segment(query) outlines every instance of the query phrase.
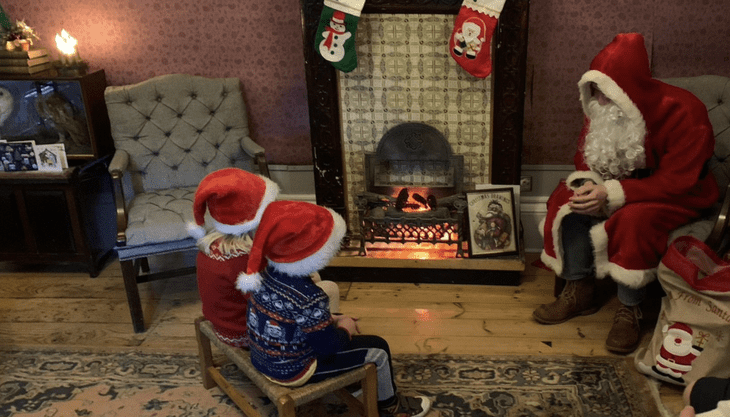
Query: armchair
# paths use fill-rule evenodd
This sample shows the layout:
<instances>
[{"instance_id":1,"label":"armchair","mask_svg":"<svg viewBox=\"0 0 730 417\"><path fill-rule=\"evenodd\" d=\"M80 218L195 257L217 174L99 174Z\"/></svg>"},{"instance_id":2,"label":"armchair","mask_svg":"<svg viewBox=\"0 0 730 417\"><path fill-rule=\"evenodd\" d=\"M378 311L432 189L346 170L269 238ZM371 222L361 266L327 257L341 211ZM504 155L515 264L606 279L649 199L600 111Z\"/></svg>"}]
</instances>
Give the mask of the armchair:
<instances>
[{"instance_id":1,"label":"armchair","mask_svg":"<svg viewBox=\"0 0 730 417\"><path fill-rule=\"evenodd\" d=\"M182 74L161 75L133 85L106 87L105 99L111 124L111 131L116 151L109 167L114 186L117 228L116 249L119 259L132 321L135 332L143 332L146 328L137 284L195 272L194 266L151 272L147 257L197 249L195 240L188 235L186 224L193 221L192 205L197 185L209 173L227 167L235 167L269 176L264 149L250 139L246 111L239 80L235 78L212 79Z\"/></svg>"},{"instance_id":2,"label":"armchair","mask_svg":"<svg viewBox=\"0 0 730 417\"><path fill-rule=\"evenodd\" d=\"M727 229L729 220L728 216L730 209L730 154L730 78L712 75L704 76L662 79L667 83L690 91L706 105L715 137L715 151L709 162L709 167L717 181L720 192L720 198L714 207L703 217L677 229L670 236L670 242L680 236L690 235L706 242L708 246L722 256L728 249Z\"/></svg>"}]
</instances>

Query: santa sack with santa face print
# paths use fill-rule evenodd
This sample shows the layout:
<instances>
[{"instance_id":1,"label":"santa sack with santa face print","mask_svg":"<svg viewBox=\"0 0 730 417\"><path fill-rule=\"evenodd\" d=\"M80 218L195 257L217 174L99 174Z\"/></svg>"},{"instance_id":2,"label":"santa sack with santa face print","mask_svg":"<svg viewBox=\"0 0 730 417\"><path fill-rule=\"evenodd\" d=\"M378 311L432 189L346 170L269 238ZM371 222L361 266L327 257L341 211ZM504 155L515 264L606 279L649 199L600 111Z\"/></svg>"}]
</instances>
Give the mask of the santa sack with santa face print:
<instances>
[{"instance_id":1,"label":"santa sack with santa face print","mask_svg":"<svg viewBox=\"0 0 730 417\"><path fill-rule=\"evenodd\" d=\"M723 378L730 377L730 264L722 260L705 244L694 237L682 236L671 243L658 268L658 279L666 294L662 300L660 314L649 346L637 350L634 363L639 371L663 381L684 386L704 376L711 376Z\"/></svg>"}]
</instances>

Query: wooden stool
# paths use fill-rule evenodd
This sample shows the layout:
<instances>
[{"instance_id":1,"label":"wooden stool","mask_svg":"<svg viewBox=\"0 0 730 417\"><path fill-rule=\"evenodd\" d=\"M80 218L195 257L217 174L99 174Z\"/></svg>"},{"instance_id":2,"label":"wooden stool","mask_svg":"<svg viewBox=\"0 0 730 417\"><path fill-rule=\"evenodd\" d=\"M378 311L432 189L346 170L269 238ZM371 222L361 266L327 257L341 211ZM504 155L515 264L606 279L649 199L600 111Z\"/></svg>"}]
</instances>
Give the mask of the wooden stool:
<instances>
[{"instance_id":1,"label":"wooden stool","mask_svg":"<svg viewBox=\"0 0 730 417\"><path fill-rule=\"evenodd\" d=\"M335 393L353 409L366 417L378 417L377 400L377 378L375 365L370 363L347 373L319 382L292 388L284 387L269 380L251 364L249 351L233 347L222 342L217 338L210 322L201 317L195 321L196 336L198 343L203 386L207 389L217 386L229 396L244 413L247 417L262 417L260 413L254 409L252 400L243 393L237 390L224 378L219 369L219 365L213 363L211 343L219 349L277 406L280 417L294 417L297 406L303 405L330 393ZM362 389L362 402L350 394L345 387L360 381Z\"/></svg>"}]
</instances>

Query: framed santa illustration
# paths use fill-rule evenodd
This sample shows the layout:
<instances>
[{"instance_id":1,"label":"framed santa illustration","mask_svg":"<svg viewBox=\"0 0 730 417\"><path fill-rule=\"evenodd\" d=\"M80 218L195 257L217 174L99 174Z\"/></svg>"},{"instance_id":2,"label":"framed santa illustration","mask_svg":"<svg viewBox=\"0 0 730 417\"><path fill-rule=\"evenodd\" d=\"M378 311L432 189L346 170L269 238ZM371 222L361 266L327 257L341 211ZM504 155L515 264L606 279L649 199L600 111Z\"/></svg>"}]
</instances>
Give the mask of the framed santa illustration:
<instances>
[{"instance_id":1,"label":"framed santa illustration","mask_svg":"<svg viewBox=\"0 0 730 417\"><path fill-rule=\"evenodd\" d=\"M504 187L466 193L468 225L469 229L469 257L481 257L514 254L518 252L518 237L516 231L516 223L520 221L516 215L513 187Z\"/></svg>"}]
</instances>

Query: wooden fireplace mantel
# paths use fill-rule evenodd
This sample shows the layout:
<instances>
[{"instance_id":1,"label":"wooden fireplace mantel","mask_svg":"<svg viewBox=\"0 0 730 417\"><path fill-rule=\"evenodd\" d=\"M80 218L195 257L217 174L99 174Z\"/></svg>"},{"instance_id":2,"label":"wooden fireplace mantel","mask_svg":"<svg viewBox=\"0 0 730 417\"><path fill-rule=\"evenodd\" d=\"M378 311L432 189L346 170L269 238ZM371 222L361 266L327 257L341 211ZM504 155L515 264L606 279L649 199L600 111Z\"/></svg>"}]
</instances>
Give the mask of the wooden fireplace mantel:
<instances>
[{"instance_id":1,"label":"wooden fireplace mantel","mask_svg":"<svg viewBox=\"0 0 730 417\"><path fill-rule=\"evenodd\" d=\"M519 184L521 161L524 107L529 0L507 0L502 11L494 34L493 79L492 151L490 179L492 184ZM318 54L313 45L323 6L322 0L300 0L302 16L304 50L310 125L317 203L330 208L347 217L339 94L337 70L327 61ZM367 0L362 13L409 14L458 14L463 0ZM506 260L460 259L452 260L462 264L449 265L433 269L437 273L445 268L458 270L483 272L489 271L491 275L500 275L500 271L516 276L519 283L519 271L524 270L524 253ZM331 266L373 263L383 268L392 263L396 269L405 262L393 260L370 261L366 259L355 260L344 254L334 261ZM417 268L424 262L407 262L405 268Z\"/></svg>"}]
</instances>

